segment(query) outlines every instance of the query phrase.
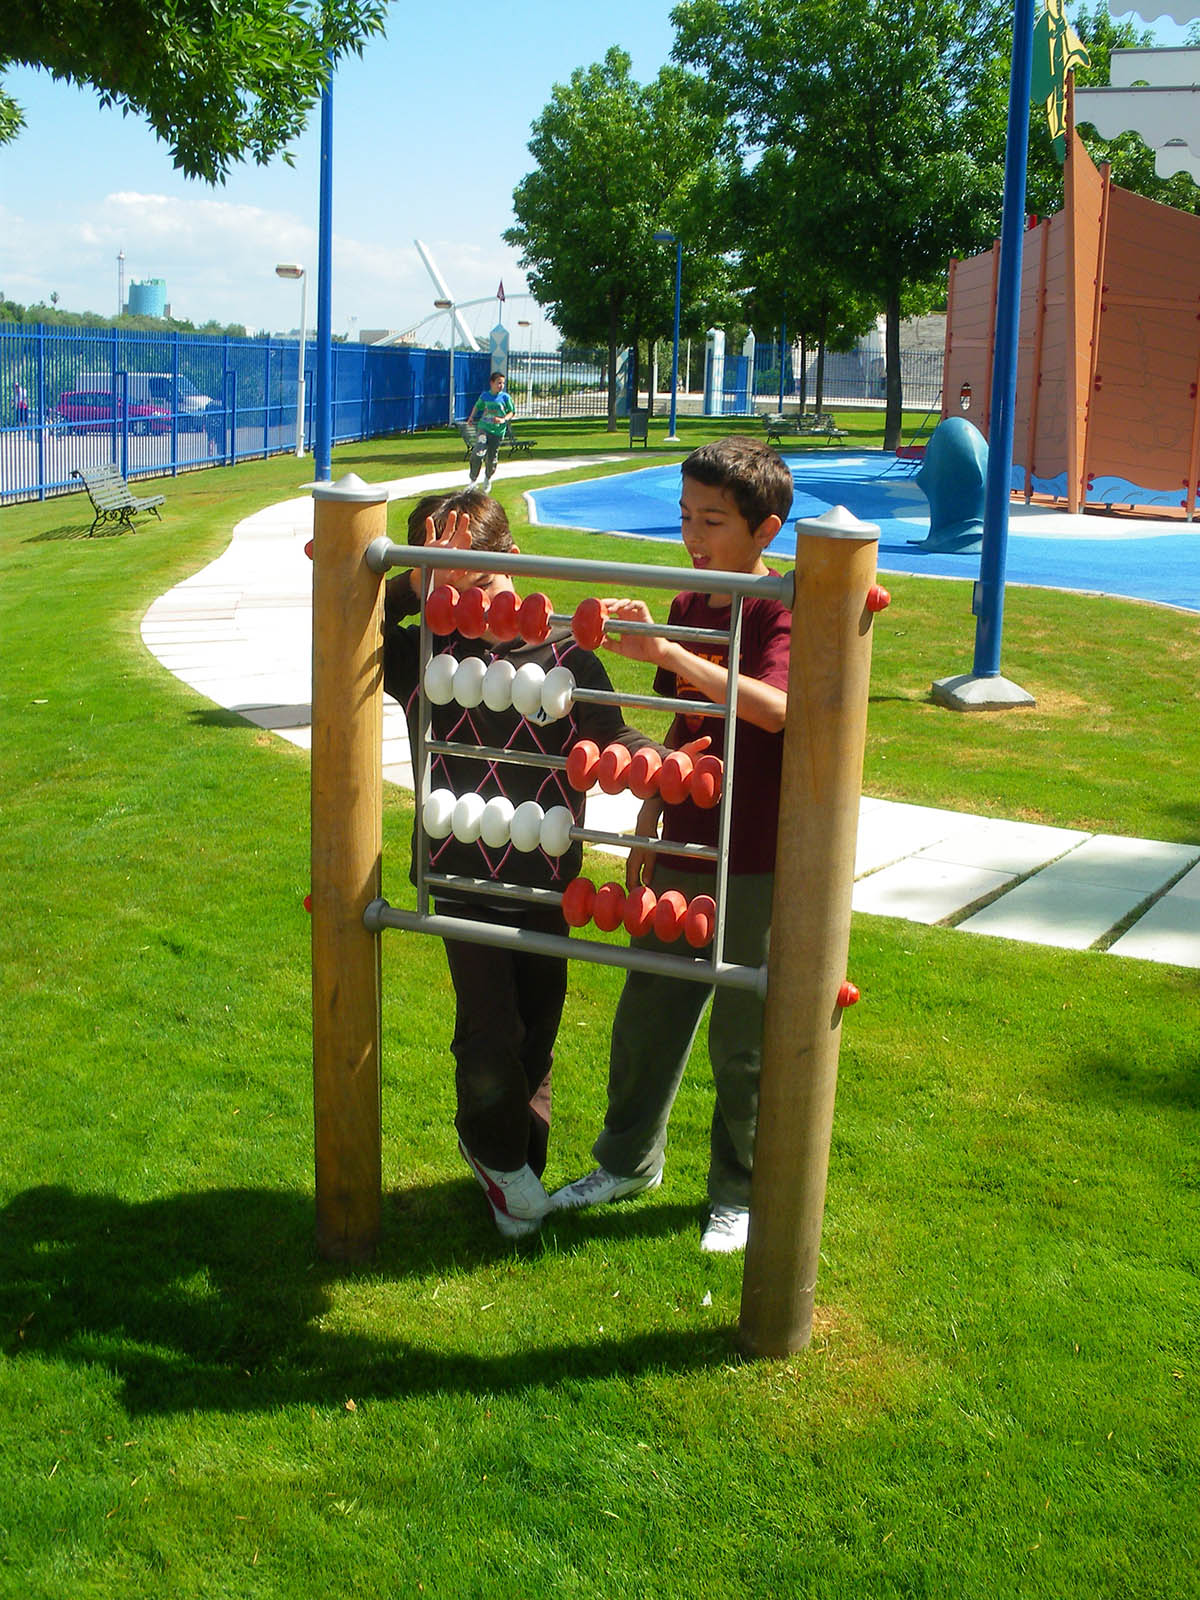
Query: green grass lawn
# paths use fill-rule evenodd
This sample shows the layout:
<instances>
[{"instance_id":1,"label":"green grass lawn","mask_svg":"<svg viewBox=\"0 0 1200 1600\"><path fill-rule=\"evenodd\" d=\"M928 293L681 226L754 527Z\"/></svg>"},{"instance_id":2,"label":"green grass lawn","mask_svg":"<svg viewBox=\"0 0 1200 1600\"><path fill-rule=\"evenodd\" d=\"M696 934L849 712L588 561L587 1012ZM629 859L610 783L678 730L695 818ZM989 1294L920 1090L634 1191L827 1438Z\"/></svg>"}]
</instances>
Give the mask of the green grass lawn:
<instances>
[{"instance_id":1,"label":"green grass lawn","mask_svg":"<svg viewBox=\"0 0 1200 1600\"><path fill-rule=\"evenodd\" d=\"M1179 1597L1194 1595L1200 1543L1198 973L990 940L883 919L856 918L849 966L864 1001L846 1017L813 1347L785 1363L743 1363L735 1345L741 1262L698 1254L711 1093L701 1044L676 1106L664 1187L622 1207L552 1220L531 1247L503 1246L454 1147L447 979L437 943L401 933L385 937L384 1234L371 1269L340 1272L314 1257L307 891L308 758L180 685L142 647L138 622L152 599L217 556L239 516L296 492L298 462L285 458L165 481L165 519L122 537L89 539L79 497L0 511L0 962L0 1596L26 1600L436 1595L458 1597ZM906 577L877 623L866 787L877 795L1161 839L1200 837L1199 620L1151 607L1014 589L1006 605L1005 672L1038 695L1036 711L960 716L930 706L929 681L970 666L969 587ZM583 1171L602 1110L607 1034L620 974L576 963L560 1043L550 1181ZM334 468L377 479L461 464L451 436L441 433L338 449ZM523 546L663 563L666 547L524 528L519 487L499 483ZM400 900L411 802L388 791L385 884ZM613 437L574 422L528 428L565 458L610 450ZM690 444L712 425L680 418Z\"/></svg>"}]
</instances>

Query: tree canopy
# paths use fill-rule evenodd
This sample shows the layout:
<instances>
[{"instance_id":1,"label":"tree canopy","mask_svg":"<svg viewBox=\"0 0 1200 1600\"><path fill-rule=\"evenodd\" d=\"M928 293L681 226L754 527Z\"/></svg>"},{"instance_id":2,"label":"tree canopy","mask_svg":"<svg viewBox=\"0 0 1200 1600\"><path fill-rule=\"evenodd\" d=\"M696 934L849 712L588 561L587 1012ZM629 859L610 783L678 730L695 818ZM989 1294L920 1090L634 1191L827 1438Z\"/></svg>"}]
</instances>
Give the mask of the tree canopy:
<instances>
[{"instance_id":1,"label":"tree canopy","mask_svg":"<svg viewBox=\"0 0 1200 1600\"><path fill-rule=\"evenodd\" d=\"M676 59L701 71L749 146L784 152L797 195L790 225L803 229L799 242L845 285L885 308L888 322L888 382L885 444L893 448L900 436L899 321L903 310L919 310L943 291L947 259L983 246L998 224L1002 187L1005 85L991 67L1005 50L1010 8L1001 0L714 0L685 0L671 14L677 30Z\"/></svg>"},{"instance_id":2,"label":"tree canopy","mask_svg":"<svg viewBox=\"0 0 1200 1600\"><path fill-rule=\"evenodd\" d=\"M609 427L615 427L615 364L618 341L669 329L673 312L673 245L654 241L655 232L670 231L685 241L684 305L692 310L717 291L724 274L721 248L727 211L723 194L732 170L732 145L724 120L708 103L696 78L676 67L665 67L653 83L640 86L630 75L630 56L614 46L601 62L575 71L566 85L556 85L550 102L534 123L528 148L537 166L516 187L512 201L517 222L503 237L520 251L530 288L568 339L607 344L609 351Z\"/></svg>"},{"instance_id":3,"label":"tree canopy","mask_svg":"<svg viewBox=\"0 0 1200 1600\"><path fill-rule=\"evenodd\" d=\"M103 104L143 116L170 149L175 165L191 177L222 183L234 162L250 157L264 165L301 133L309 111L321 93L327 73L327 57L360 52L366 39L383 30L387 0L158 0L27 0L0 8L0 70L13 63L43 68L56 78L95 88ZM22 123L20 109L0 84L0 143L18 136Z\"/></svg>"}]
</instances>

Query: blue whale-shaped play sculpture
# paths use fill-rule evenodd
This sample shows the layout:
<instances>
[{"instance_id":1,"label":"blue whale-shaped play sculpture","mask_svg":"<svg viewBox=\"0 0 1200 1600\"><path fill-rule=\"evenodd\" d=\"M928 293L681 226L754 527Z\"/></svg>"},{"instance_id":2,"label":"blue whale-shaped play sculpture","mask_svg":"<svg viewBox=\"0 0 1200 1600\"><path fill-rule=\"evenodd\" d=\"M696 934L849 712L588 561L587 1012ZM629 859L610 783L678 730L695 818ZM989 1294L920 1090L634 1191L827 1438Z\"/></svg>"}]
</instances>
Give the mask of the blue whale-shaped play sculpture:
<instances>
[{"instance_id":1,"label":"blue whale-shaped play sculpture","mask_svg":"<svg viewBox=\"0 0 1200 1600\"><path fill-rule=\"evenodd\" d=\"M930 528L926 539L909 542L929 552L969 552L981 549L988 454L988 443L980 431L964 417L949 417L940 422L930 437L921 468L914 479L930 503Z\"/></svg>"}]
</instances>

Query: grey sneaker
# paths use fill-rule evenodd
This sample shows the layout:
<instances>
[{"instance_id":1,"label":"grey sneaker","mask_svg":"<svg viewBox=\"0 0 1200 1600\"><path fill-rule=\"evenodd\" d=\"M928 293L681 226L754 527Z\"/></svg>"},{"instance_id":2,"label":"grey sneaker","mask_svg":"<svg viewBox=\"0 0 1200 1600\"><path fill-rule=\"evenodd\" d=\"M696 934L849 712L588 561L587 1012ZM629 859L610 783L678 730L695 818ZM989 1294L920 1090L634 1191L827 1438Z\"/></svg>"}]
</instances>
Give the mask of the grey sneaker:
<instances>
[{"instance_id":1,"label":"grey sneaker","mask_svg":"<svg viewBox=\"0 0 1200 1600\"><path fill-rule=\"evenodd\" d=\"M557 1209L582 1208L613 1201L658 1187L662 1180L662 1167L654 1173L637 1177L620 1177L599 1166L584 1177L555 1191L551 1198L551 1205Z\"/></svg>"},{"instance_id":2,"label":"grey sneaker","mask_svg":"<svg viewBox=\"0 0 1200 1600\"><path fill-rule=\"evenodd\" d=\"M551 1201L541 1181L527 1164L514 1172L487 1167L471 1155L460 1140L459 1145L460 1152L484 1191L498 1231L506 1238L527 1237L537 1232L544 1217L551 1208Z\"/></svg>"},{"instance_id":3,"label":"grey sneaker","mask_svg":"<svg viewBox=\"0 0 1200 1600\"><path fill-rule=\"evenodd\" d=\"M749 1209L744 1207L713 1205L700 1242L700 1250L711 1253L733 1253L744 1249L747 1242L749 1218Z\"/></svg>"}]
</instances>

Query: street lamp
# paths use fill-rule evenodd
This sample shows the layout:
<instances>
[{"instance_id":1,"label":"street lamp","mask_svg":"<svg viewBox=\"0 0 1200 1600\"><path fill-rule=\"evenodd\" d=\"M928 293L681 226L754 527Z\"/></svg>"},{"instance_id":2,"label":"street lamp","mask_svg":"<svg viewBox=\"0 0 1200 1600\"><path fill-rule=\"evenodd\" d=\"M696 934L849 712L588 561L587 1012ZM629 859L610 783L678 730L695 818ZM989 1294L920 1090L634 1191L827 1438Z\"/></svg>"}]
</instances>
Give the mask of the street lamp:
<instances>
[{"instance_id":1,"label":"street lamp","mask_svg":"<svg viewBox=\"0 0 1200 1600\"><path fill-rule=\"evenodd\" d=\"M530 330L527 337L527 376L525 410L527 414L531 411L532 397L532 321L518 319L518 327Z\"/></svg>"},{"instance_id":2,"label":"street lamp","mask_svg":"<svg viewBox=\"0 0 1200 1600\"><path fill-rule=\"evenodd\" d=\"M454 361L456 337L456 308L454 302L448 299L435 299L434 303L435 309L449 311L450 315L449 360L449 385L448 422L451 427L455 425L455 398Z\"/></svg>"},{"instance_id":3,"label":"street lamp","mask_svg":"<svg viewBox=\"0 0 1200 1600\"><path fill-rule=\"evenodd\" d=\"M676 430L681 284L682 240L672 232L664 230L654 233L655 241L676 244L676 260L674 306L673 348L669 430L665 443L680 443Z\"/></svg>"},{"instance_id":4,"label":"street lamp","mask_svg":"<svg viewBox=\"0 0 1200 1600\"><path fill-rule=\"evenodd\" d=\"M275 269L276 275L285 280L299 280L301 284L301 313L298 352L296 434L295 454L298 459L304 457L305 375L305 350L307 307L307 276L305 267L295 264L278 264Z\"/></svg>"}]
</instances>

